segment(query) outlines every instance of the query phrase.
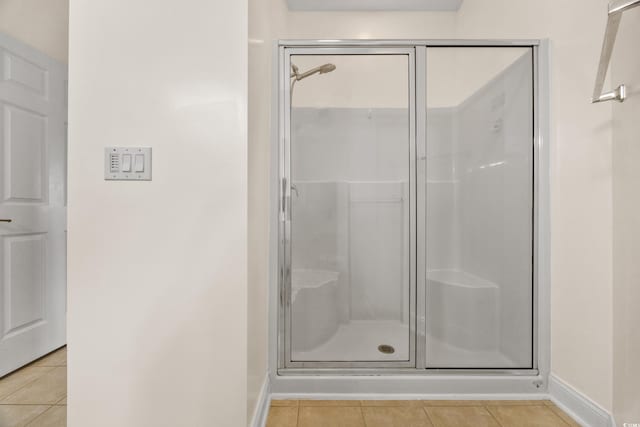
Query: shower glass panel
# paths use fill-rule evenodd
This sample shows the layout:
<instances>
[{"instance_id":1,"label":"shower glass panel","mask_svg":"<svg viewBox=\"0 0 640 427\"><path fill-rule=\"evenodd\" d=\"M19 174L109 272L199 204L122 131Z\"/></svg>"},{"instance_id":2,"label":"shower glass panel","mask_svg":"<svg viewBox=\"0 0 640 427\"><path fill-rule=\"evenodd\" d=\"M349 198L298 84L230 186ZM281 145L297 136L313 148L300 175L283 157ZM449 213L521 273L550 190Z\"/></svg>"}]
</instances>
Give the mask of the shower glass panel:
<instances>
[{"instance_id":1,"label":"shower glass panel","mask_svg":"<svg viewBox=\"0 0 640 427\"><path fill-rule=\"evenodd\" d=\"M289 182L290 214L288 251L290 270L287 329L290 344L287 349L287 366L358 366L359 361L375 365L408 366L414 359L414 278L411 273L415 227L413 192L415 159L413 125L413 50L369 54L367 50L356 51L352 48L348 54L290 54L286 66L291 71L289 100Z\"/></svg>"},{"instance_id":2,"label":"shower glass panel","mask_svg":"<svg viewBox=\"0 0 640 427\"><path fill-rule=\"evenodd\" d=\"M426 368L449 368L524 369L533 367L533 200L534 196L533 49L526 47L435 47L427 49L427 70L426 249Z\"/></svg>"}]
</instances>

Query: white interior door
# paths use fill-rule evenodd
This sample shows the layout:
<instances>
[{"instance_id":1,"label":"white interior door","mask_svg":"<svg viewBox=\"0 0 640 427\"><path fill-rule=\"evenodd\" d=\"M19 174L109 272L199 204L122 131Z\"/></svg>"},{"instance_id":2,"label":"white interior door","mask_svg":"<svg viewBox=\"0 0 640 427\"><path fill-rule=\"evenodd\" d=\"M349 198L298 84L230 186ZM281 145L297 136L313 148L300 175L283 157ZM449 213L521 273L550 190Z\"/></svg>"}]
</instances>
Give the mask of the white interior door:
<instances>
[{"instance_id":1,"label":"white interior door","mask_svg":"<svg viewBox=\"0 0 640 427\"><path fill-rule=\"evenodd\" d=\"M65 344L66 336L66 123L67 118L66 93L66 66L0 32L0 221L0 317L0 377Z\"/></svg>"}]
</instances>

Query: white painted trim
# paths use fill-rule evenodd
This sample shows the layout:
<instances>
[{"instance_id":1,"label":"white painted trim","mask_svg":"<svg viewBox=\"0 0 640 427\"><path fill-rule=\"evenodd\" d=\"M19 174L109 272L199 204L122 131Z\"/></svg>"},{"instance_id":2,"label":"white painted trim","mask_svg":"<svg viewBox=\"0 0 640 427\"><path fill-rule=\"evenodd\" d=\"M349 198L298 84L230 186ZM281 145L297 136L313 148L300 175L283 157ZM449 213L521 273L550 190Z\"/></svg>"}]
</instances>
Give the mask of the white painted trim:
<instances>
[{"instance_id":1,"label":"white painted trim","mask_svg":"<svg viewBox=\"0 0 640 427\"><path fill-rule=\"evenodd\" d=\"M551 120L551 107L550 96L551 92L550 81L551 60L549 39L540 40L537 50L537 105L538 143L537 196L538 209L537 214L537 272L537 347L539 375L547 382L550 372L551 360L550 347L551 325L551 251L550 247L551 231L550 206L551 170L551 162L550 147L552 143Z\"/></svg>"},{"instance_id":2,"label":"white painted trim","mask_svg":"<svg viewBox=\"0 0 640 427\"><path fill-rule=\"evenodd\" d=\"M257 400L252 419L249 425L251 427L265 427L266 423L271 400L270 385L269 376L266 374L263 383Z\"/></svg>"},{"instance_id":3,"label":"white painted trim","mask_svg":"<svg viewBox=\"0 0 640 427\"><path fill-rule=\"evenodd\" d=\"M432 397L439 396L444 396L455 400L454 396L507 395L512 399L525 395L547 396L547 387L545 379L540 376L494 375L496 376L462 375L340 375L335 376L321 375L290 375L284 376L271 373L271 389L274 394L298 395L302 394L325 395L354 395L368 394L390 395L397 396L394 400L400 399L401 396L415 395Z\"/></svg>"},{"instance_id":4,"label":"white painted trim","mask_svg":"<svg viewBox=\"0 0 640 427\"><path fill-rule=\"evenodd\" d=\"M549 395L543 394L515 394L511 393L491 394L486 393L476 394L401 394L375 393L277 393L273 393L271 399L318 400L510 400L514 401L523 400L547 400Z\"/></svg>"},{"instance_id":5,"label":"white painted trim","mask_svg":"<svg viewBox=\"0 0 640 427\"><path fill-rule=\"evenodd\" d=\"M550 399L560 408L573 418L580 424L586 427L615 427L615 422L612 415L606 410L586 396L551 373L549 380L549 389Z\"/></svg>"}]
</instances>

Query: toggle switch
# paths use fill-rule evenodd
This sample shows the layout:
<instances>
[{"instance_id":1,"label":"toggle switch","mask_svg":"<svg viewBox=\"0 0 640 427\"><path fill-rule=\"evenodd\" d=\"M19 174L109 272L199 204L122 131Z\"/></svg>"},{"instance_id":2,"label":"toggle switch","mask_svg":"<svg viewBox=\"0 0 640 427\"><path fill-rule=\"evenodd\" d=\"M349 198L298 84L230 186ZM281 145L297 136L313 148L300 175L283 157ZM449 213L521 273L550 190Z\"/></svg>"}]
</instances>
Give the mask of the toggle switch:
<instances>
[{"instance_id":1,"label":"toggle switch","mask_svg":"<svg viewBox=\"0 0 640 427\"><path fill-rule=\"evenodd\" d=\"M131 172L132 163L132 159L130 154L123 154L122 164L121 171L124 172Z\"/></svg>"},{"instance_id":2,"label":"toggle switch","mask_svg":"<svg viewBox=\"0 0 640 427\"><path fill-rule=\"evenodd\" d=\"M142 154L136 154L134 158L134 172L144 172L144 155Z\"/></svg>"}]
</instances>

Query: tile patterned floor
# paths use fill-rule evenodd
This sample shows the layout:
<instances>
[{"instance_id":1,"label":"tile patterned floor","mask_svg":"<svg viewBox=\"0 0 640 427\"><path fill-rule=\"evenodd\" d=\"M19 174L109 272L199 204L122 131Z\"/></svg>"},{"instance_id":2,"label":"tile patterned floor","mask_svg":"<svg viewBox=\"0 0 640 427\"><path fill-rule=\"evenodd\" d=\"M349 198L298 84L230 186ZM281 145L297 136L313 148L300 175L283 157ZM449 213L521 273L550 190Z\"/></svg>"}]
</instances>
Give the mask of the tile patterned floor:
<instances>
[{"instance_id":1,"label":"tile patterned floor","mask_svg":"<svg viewBox=\"0 0 640 427\"><path fill-rule=\"evenodd\" d=\"M575 421L548 400L530 401L364 401L272 400L266 427L581 427Z\"/></svg>"},{"instance_id":2,"label":"tile patterned floor","mask_svg":"<svg viewBox=\"0 0 640 427\"><path fill-rule=\"evenodd\" d=\"M271 404L266 427L579 427L579 425L550 401L370 401L274 400ZM66 427L66 347L42 358L12 374L0 379L0 427Z\"/></svg>"},{"instance_id":3,"label":"tile patterned floor","mask_svg":"<svg viewBox=\"0 0 640 427\"><path fill-rule=\"evenodd\" d=\"M5 377L0 379L0 427L66 427L66 403L67 385L66 381L67 367L66 347L62 348Z\"/></svg>"}]
</instances>

